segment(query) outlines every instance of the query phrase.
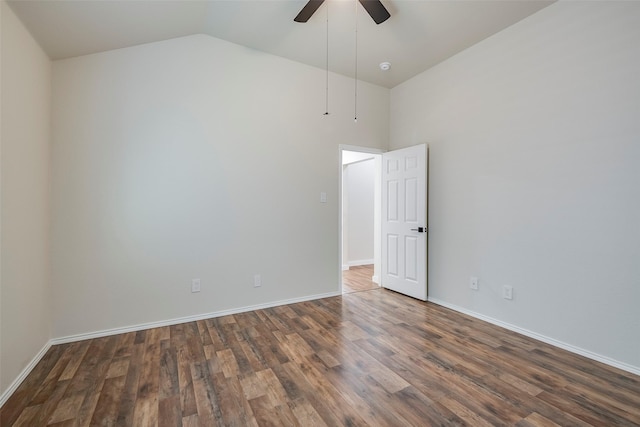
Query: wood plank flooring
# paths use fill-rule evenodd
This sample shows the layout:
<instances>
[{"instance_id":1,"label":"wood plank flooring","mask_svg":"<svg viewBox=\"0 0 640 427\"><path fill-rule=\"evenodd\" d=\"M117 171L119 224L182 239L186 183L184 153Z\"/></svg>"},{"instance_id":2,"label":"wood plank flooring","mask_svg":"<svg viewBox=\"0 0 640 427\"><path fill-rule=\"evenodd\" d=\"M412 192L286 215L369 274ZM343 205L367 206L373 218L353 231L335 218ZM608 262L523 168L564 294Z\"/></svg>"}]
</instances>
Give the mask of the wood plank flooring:
<instances>
[{"instance_id":1,"label":"wood plank flooring","mask_svg":"<svg viewBox=\"0 0 640 427\"><path fill-rule=\"evenodd\" d=\"M343 294L368 290L379 289L378 285L371 280L374 272L374 265L364 265L362 266L354 266L347 270L343 271L342 275L343 277Z\"/></svg>"},{"instance_id":2,"label":"wood plank flooring","mask_svg":"<svg viewBox=\"0 0 640 427\"><path fill-rule=\"evenodd\" d=\"M348 426L426 426L431 425L510 426L640 426L640 378L435 305L420 302L380 288L347 295L155 329L54 346L0 410L1 426Z\"/></svg>"}]
</instances>

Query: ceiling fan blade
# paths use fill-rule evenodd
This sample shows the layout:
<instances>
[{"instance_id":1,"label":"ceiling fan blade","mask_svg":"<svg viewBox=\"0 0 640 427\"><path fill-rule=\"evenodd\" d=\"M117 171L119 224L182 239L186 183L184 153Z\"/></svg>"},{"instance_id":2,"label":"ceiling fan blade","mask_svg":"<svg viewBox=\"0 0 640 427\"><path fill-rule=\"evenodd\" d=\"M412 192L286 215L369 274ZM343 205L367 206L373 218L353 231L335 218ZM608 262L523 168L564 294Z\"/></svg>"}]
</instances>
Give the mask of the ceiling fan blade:
<instances>
[{"instance_id":1,"label":"ceiling fan blade","mask_svg":"<svg viewBox=\"0 0 640 427\"><path fill-rule=\"evenodd\" d=\"M303 23L308 21L315 12L322 4L325 0L309 0L308 2L294 19L295 22L299 22Z\"/></svg>"},{"instance_id":2,"label":"ceiling fan blade","mask_svg":"<svg viewBox=\"0 0 640 427\"><path fill-rule=\"evenodd\" d=\"M359 1L374 21L379 24L387 20L390 16L390 14L381 2L380 0L359 0Z\"/></svg>"}]
</instances>

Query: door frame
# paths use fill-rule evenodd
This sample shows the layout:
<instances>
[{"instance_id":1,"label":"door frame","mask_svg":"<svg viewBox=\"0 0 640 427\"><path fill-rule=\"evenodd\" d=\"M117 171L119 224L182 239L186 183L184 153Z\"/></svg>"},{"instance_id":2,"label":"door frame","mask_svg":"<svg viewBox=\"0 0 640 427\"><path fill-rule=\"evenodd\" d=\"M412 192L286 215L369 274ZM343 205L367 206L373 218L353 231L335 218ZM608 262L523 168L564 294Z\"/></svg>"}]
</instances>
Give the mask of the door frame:
<instances>
[{"instance_id":1,"label":"door frame","mask_svg":"<svg viewBox=\"0 0 640 427\"><path fill-rule=\"evenodd\" d=\"M386 150L368 147L340 144L338 147L339 152L338 173L339 180L338 185L338 239L339 243L338 252L338 275L339 291L341 295L343 291L343 282L342 277L343 269L343 151L351 151L377 155L381 157ZM381 262L380 244L381 240L381 227L374 227L374 246L378 246L374 250L374 276L372 280L379 285L381 284L380 276ZM381 215L381 190L380 186L381 182L381 171L377 167L376 172L375 180L377 184L375 197L376 203L374 207L374 211Z\"/></svg>"}]
</instances>

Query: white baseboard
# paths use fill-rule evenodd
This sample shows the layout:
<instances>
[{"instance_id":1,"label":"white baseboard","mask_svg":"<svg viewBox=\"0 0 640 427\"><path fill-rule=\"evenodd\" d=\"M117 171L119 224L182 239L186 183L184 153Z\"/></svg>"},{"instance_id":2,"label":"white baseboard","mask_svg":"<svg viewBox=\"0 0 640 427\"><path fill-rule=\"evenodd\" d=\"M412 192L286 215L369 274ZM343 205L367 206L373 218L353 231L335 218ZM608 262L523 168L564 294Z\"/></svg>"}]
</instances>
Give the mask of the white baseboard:
<instances>
[{"instance_id":1,"label":"white baseboard","mask_svg":"<svg viewBox=\"0 0 640 427\"><path fill-rule=\"evenodd\" d=\"M379 285L381 285L379 276L374 275L371 279L372 281L373 282Z\"/></svg>"},{"instance_id":2,"label":"white baseboard","mask_svg":"<svg viewBox=\"0 0 640 427\"><path fill-rule=\"evenodd\" d=\"M24 380L31 372L50 348L51 346L96 338L166 326L229 315L301 302L337 296L342 294L338 291L289 299L233 309L224 310L162 321L152 322L129 326L73 335L52 339L46 344L13 382L8 389L3 392L0 396L0 407L2 407Z\"/></svg>"},{"instance_id":3,"label":"white baseboard","mask_svg":"<svg viewBox=\"0 0 640 427\"><path fill-rule=\"evenodd\" d=\"M343 264L342 266L342 270L345 271L349 270L349 265L347 264Z\"/></svg>"},{"instance_id":4,"label":"white baseboard","mask_svg":"<svg viewBox=\"0 0 640 427\"><path fill-rule=\"evenodd\" d=\"M0 396L0 408L5 403L44 356L51 346L55 345L137 331L218 317L250 311L342 295L339 291L295 298L233 309L224 310L162 321L141 324L56 338L49 340L12 383ZM620 369L640 376L640 368L588 351L513 325L429 296L428 301L433 303L490 323L580 355Z\"/></svg>"},{"instance_id":5,"label":"white baseboard","mask_svg":"<svg viewBox=\"0 0 640 427\"><path fill-rule=\"evenodd\" d=\"M73 335L52 339L51 344L56 345L120 334L125 333L133 332L160 327L170 326L178 324L242 313L262 309L308 301L342 295L339 291L283 300L250 306L213 312L161 321L152 322L117 328Z\"/></svg>"},{"instance_id":6,"label":"white baseboard","mask_svg":"<svg viewBox=\"0 0 640 427\"><path fill-rule=\"evenodd\" d=\"M374 264L374 259L365 259L363 260L358 260L348 261L347 264L350 267L366 265L370 265Z\"/></svg>"},{"instance_id":7,"label":"white baseboard","mask_svg":"<svg viewBox=\"0 0 640 427\"><path fill-rule=\"evenodd\" d=\"M24 369L22 370L18 376L4 392L0 396L0 407L2 407L20 385L24 380L31 372L44 356L53 344L49 340L42 348Z\"/></svg>"},{"instance_id":8,"label":"white baseboard","mask_svg":"<svg viewBox=\"0 0 640 427\"><path fill-rule=\"evenodd\" d=\"M532 338L599 362L631 373L636 375L640 375L640 367L633 366L592 352L534 332L484 315L432 297L428 297L428 301L433 303L473 317Z\"/></svg>"}]
</instances>

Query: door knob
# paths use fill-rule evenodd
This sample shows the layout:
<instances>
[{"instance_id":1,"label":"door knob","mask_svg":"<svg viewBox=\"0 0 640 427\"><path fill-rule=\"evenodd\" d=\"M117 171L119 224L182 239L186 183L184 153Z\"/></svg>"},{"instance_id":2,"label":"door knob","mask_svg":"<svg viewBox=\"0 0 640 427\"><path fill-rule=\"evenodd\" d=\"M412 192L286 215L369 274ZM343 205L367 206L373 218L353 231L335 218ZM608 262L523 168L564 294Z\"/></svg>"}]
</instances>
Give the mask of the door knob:
<instances>
[{"instance_id":1,"label":"door knob","mask_svg":"<svg viewBox=\"0 0 640 427\"><path fill-rule=\"evenodd\" d=\"M412 228L411 231L416 231L420 233L426 233L427 231L427 227L420 227L416 228Z\"/></svg>"}]
</instances>

